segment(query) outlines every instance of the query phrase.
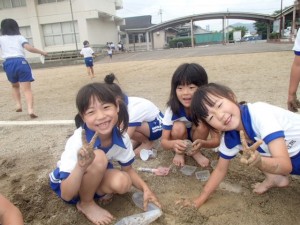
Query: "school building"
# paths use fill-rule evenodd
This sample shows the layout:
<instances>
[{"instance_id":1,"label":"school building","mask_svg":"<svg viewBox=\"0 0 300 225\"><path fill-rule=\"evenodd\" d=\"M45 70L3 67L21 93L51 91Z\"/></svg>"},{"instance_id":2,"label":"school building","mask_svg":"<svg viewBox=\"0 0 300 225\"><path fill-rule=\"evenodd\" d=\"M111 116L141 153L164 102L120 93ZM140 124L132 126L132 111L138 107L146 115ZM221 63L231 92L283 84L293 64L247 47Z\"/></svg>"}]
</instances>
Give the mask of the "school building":
<instances>
[{"instance_id":1,"label":"school building","mask_svg":"<svg viewBox=\"0 0 300 225\"><path fill-rule=\"evenodd\" d=\"M116 16L116 11L123 8L123 0L0 0L0 20L7 18L15 19L18 23L20 28L21 34L26 37L33 46L48 52L74 55L75 49L79 51L83 46L82 42L85 40L89 41L94 50L99 51L105 46L107 42L112 42L117 43L119 39L118 27L124 23L123 19ZM39 60L39 56L26 52L27 58L31 61Z\"/></svg>"}]
</instances>

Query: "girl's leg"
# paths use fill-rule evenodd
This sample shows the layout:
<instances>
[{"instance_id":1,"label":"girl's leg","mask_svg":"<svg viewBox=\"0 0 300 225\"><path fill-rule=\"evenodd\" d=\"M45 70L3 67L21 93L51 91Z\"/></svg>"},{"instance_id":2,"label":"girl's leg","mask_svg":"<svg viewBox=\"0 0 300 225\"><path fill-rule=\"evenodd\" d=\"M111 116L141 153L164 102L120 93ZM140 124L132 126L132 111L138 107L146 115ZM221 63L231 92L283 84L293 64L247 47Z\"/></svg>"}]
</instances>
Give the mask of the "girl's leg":
<instances>
[{"instance_id":1,"label":"girl's leg","mask_svg":"<svg viewBox=\"0 0 300 225\"><path fill-rule=\"evenodd\" d=\"M92 78L96 77L95 76L93 67L90 67Z\"/></svg>"},{"instance_id":2,"label":"girl's leg","mask_svg":"<svg viewBox=\"0 0 300 225\"><path fill-rule=\"evenodd\" d=\"M16 105L16 110L17 112L21 112L22 110L21 98L20 89L20 84L18 83L12 83L12 94L14 101L15 99Z\"/></svg>"},{"instance_id":3,"label":"girl's leg","mask_svg":"<svg viewBox=\"0 0 300 225\"><path fill-rule=\"evenodd\" d=\"M287 176L282 175L272 174L264 172L264 173L266 176L265 180L264 181L260 183L255 183L257 184L253 185L253 192L258 194L262 194L269 190L270 188L275 187L287 187L289 184L289 180Z\"/></svg>"},{"instance_id":4,"label":"girl's leg","mask_svg":"<svg viewBox=\"0 0 300 225\"><path fill-rule=\"evenodd\" d=\"M95 158L92 164L88 168L82 179L81 186L79 192L80 200L77 204L77 209L85 215L89 220L95 224L107 224L112 223L113 217L110 213L99 206L94 200L94 196L102 181L107 169L107 165L108 161L104 152L98 149L95 153Z\"/></svg>"},{"instance_id":5,"label":"girl's leg","mask_svg":"<svg viewBox=\"0 0 300 225\"><path fill-rule=\"evenodd\" d=\"M131 178L130 178L129 174L123 171L121 171L117 169L107 169L105 173L103 178L101 184L97 190L97 193L101 195L102 194L104 193L109 194L124 194L130 191L132 184Z\"/></svg>"},{"instance_id":6,"label":"girl's leg","mask_svg":"<svg viewBox=\"0 0 300 225\"><path fill-rule=\"evenodd\" d=\"M153 141L151 141L149 140L150 134L150 128L147 122L143 122L141 126L137 127L136 128L131 138L136 141L142 142L141 143L138 147L134 149L135 154L138 155L142 149L152 149L153 145Z\"/></svg>"},{"instance_id":7,"label":"girl's leg","mask_svg":"<svg viewBox=\"0 0 300 225\"><path fill-rule=\"evenodd\" d=\"M209 129L202 123L201 123L197 126L199 127L193 126L191 132L192 139L193 141L197 139L206 140L208 139L209 133ZM204 156L200 151L199 151L192 155L192 156L201 167L207 167L209 164L209 159Z\"/></svg>"},{"instance_id":8,"label":"girl's leg","mask_svg":"<svg viewBox=\"0 0 300 225\"><path fill-rule=\"evenodd\" d=\"M91 76L90 72L90 68L88 67L86 67L87 71L87 75L90 76Z\"/></svg>"},{"instance_id":9,"label":"girl's leg","mask_svg":"<svg viewBox=\"0 0 300 225\"><path fill-rule=\"evenodd\" d=\"M33 105L33 96L31 88L31 82L21 82L20 84L21 88L24 93L27 104L27 107L28 113L32 119L35 118L39 117L34 114Z\"/></svg>"},{"instance_id":10,"label":"girl's leg","mask_svg":"<svg viewBox=\"0 0 300 225\"><path fill-rule=\"evenodd\" d=\"M182 122L175 122L173 125L173 127L171 133L171 138L172 140L176 140L178 139L183 140L188 138L187 129L184 123ZM184 166L185 164L185 158L184 160L185 155L183 154L181 154L175 153L175 155L173 159L173 163L177 166Z\"/></svg>"}]
</instances>

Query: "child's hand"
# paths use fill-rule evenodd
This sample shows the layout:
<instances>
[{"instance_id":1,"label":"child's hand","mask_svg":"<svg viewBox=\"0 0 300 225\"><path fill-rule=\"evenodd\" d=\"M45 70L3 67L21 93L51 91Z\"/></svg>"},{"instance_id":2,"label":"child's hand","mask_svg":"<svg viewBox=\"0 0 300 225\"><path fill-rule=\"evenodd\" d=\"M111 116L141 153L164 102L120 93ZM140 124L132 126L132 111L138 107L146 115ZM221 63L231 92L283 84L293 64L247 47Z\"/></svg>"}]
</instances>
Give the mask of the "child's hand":
<instances>
[{"instance_id":1,"label":"child's hand","mask_svg":"<svg viewBox=\"0 0 300 225\"><path fill-rule=\"evenodd\" d=\"M180 205L181 209L183 207L188 207L197 208L194 201L192 199L188 199L182 198L181 199L176 201L175 204L176 205Z\"/></svg>"},{"instance_id":2,"label":"child's hand","mask_svg":"<svg viewBox=\"0 0 300 225\"><path fill-rule=\"evenodd\" d=\"M173 150L178 154L184 154L186 149L187 145L185 141L186 140L175 140L173 146Z\"/></svg>"},{"instance_id":3,"label":"child's hand","mask_svg":"<svg viewBox=\"0 0 300 225\"><path fill-rule=\"evenodd\" d=\"M201 149L202 145L201 139L199 139L195 140L192 144L192 142L188 140L186 140L187 146L186 150L186 154L189 156L193 155Z\"/></svg>"},{"instance_id":4,"label":"child's hand","mask_svg":"<svg viewBox=\"0 0 300 225\"><path fill-rule=\"evenodd\" d=\"M87 143L85 129L82 129L82 143L83 145L81 149L79 150L78 155L78 162L79 166L85 169L92 163L95 157L94 150L94 145L98 136L98 133L96 132L90 142L91 143Z\"/></svg>"},{"instance_id":5,"label":"child's hand","mask_svg":"<svg viewBox=\"0 0 300 225\"><path fill-rule=\"evenodd\" d=\"M243 148L243 154L240 161L245 164L251 166L258 166L261 161L261 157L258 151L255 150L264 142L261 140L259 140L249 147L246 141L246 138L243 130L241 130L240 133L240 137Z\"/></svg>"},{"instance_id":6,"label":"child's hand","mask_svg":"<svg viewBox=\"0 0 300 225\"><path fill-rule=\"evenodd\" d=\"M147 211L147 207L149 202L151 202L158 206L160 209L161 207L161 205L158 200L154 193L151 190L147 189L149 190L144 190L144 203L143 205L144 211Z\"/></svg>"}]
</instances>

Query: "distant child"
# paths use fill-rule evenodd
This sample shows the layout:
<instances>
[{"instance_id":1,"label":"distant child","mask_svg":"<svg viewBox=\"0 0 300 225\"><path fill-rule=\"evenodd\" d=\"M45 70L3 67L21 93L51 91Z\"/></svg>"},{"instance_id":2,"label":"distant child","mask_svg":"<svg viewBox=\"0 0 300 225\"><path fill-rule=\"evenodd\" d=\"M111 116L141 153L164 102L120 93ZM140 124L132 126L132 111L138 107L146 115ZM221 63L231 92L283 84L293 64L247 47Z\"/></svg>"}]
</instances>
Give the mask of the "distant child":
<instances>
[{"instance_id":1,"label":"distant child","mask_svg":"<svg viewBox=\"0 0 300 225\"><path fill-rule=\"evenodd\" d=\"M31 88L31 84L34 80L31 68L25 57L24 47L28 51L33 53L37 53L46 56L47 52L37 49L30 45L26 39L20 34L19 27L16 21L12 19L4 19L1 23L1 31L0 42L1 56L4 60L3 64L3 68L6 73L8 79L12 86L13 97L16 103L16 112L22 112L22 108L20 88L24 93L27 105L27 110L29 115L31 119L39 117L34 113L33 104L33 96Z\"/></svg>"},{"instance_id":2,"label":"distant child","mask_svg":"<svg viewBox=\"0 0 300 225\"><path fill-rule=\"evenodd\" d=\"M107 84L101 83L92 83L82 87L77 94L76 103L78 111L84 123L82 126L75 130L74 134L69 138L56 169L50 175L51 187L56 193L60 197L65 201L72 204L76 204L77 209L81 212L94 224L110 224L114 218L111 213L99 206L95 201L97 199L106 199L115 193L122 194L129 192L132 185L144 192L144 209L146 210L148 202L152 202L161 207L155 195L132 167L135 157L129 136L124 132L128 126L128 115L126 106L120 99L115 97ZM112 160L117 162L121 165L121 170L117 169L113 167Z\"/></svg>"},{"instance_id":3,"label":"distant child","mask_svg":"<svg viewBox=\"0 0 300 225\"><path fill-rule=\"evenodd\" d=\"M107 53L110 59L111 62L112 58L113 51L111 47L107 47Z\"/></svg>"},{"instance_id":4,"label":"distant child","mask_svg":"<svg viewBox=\"0 0 300 225\"><path fill-rule=\"evenodd\" d=\"M87 69L88 77L89 75L91 79L95 77L93 66L93 61L94 53L93 49L89 46L89 43L86 39L83 43L84 46L80 52L81 55L83 55L85 63Z\"/></svg>"},{"instance_id":5,"label":"distant child","mask_svg":"<svg viewBox=\"0 0 300 225\"><path fill-rule=\"evenodd\" d=\"M251 149L249 159L241 161L251 166L254 166L261 170L266 176L265 180L261 183L255 184L253 192L260 194L265 192L272 187L286 187L289 183L288 175L293 174L300 175L300 115L289 111L263 102L249 103L241 105L237 103L235 95L232 90L225 86L212 83L198 89L194 95L192 103L192 112L195 123L201 121L212 128L223 132L220 148L219 146L220 157L217 165L206 184L201 194L191 202L185 201L184 204L190 204L198 208L203 204L216 189L225 177L229 168L230 160L236 156L241 151L243 151L243 155ZM240 136L241 130L245 134L245 138ZM260 144L256 140L264 140Z\"/></svg>"},{"instance_id":6,"label":"distant child","mask_svg":"<svg viewBox=\"0 0 300 225\"><path fill-rule=\"evenodd\" d=\"M169 99L167 103L167 108L164 115L163 122L163 129L161 143L164 149L168 150L172 150L176 153L173 162L176 166L185 166L185 152L187 145L184 140L188 139L192 141L193 149L195 153L191 155L201 167L207 167L210 161L200 153L201 148L214 148L220 145L220 136L218 132L212 130L203 123L200 123L196 126L192 124L191 111L191 104L193 96L197 88L208 83L208 79L207 74L204 68L198 64L194 63L184 63L176 69L173 75L171 83L171 90Z\"/></svg>"},{"instance_id":7,"label":"distant child","mask_svg":"<svg viewBox=\"0 0 300 225\"><path fill-rule=\"evenodd\" d=\"M6 198L2 195L0 193L0 224L3 225L23 225L24 223L22 214L18 208Z\"/></svg>"},{"instance_id":8,"label":"distant child","mask_svg":"<svg viewBox=\"0 0 300 225\"><path fill-rule=\"evenodd\" d=\"M159 139L162 134L162 121L163 115L157 106L152 102L147 99L139 97L133 97L125 95L117 83L113 83L116 78L114 74L110 74L105 77L105 83L109 84L114 93L122 97L126 104L127 104L129 116L129 124L127 132L133 143L135 155L139 156L141 149L153 149L154 141Z\"/></svg>"}]
</instances>

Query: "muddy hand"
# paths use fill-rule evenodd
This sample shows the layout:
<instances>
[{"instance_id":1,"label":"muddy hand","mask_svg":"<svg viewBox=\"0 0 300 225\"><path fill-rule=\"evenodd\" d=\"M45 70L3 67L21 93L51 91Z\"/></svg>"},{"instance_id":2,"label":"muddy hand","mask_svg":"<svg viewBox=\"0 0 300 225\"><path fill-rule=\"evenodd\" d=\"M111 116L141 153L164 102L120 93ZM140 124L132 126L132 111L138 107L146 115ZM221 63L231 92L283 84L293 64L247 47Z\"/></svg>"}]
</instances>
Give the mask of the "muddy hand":
<instances>
[{"instance_id":1,"label":"muddy hand","mask_svg":"<svg viewBox=\"0 0 300 225\"><path fill-rule=\"evenodd\" d=\"M193 146L193 144L190 140L186 139L184 141L186 145L185 152L188 156L189 154L189 156L194 154L195 152Z\"/></svg>"},{"instance_id":2,"label":"muddy hand","mask_svg":"<svg viewBox=\"0 0 300 225\"><path fill-rule=\"evenodd\" d=\"M90 165L94 159L95 158L94 149L94 145L98 136L98 133L96 132L89 143L87 142L86 137L86 133L84 129L82 129L82 147L79 152L78 155L78 162L81 167L86 167Z\"/></svg>"},{"instance_id":3,"label":"muddy hand","mask_svg":"<svg viewBox=\"0 0 300 225\"><path fill-rule=\"evenodd\" d=\"M249 147L247 143L245 135L243 130L241 130L240 133L240 137L243 148L243 154L240 161L245 164L247 165L254 166L259 162L261 161L260 155L258 151L256 151L259 146L263 143L262 140L259 140Z\"/></svg>"},{"instance_id":4,"label":"muddy hand","mask_svg":"<svg viewBox=\"0 0 300 225\"><path fill-rule=\"evenodd\" d=\"M162 208L161 204L160 203L157 198L153 192L149 190L145 190L144 193L144 198L143 207L144 211L147 211L149 201L150 202L152 202L153 203L160 208Z\"/></svg>"},{"instance_id":5,"label":"muddy hand","mask_svg":"<svg viewBox=\"0 0 300 225\"><path fill-rule=\"evenodd\" d=\"M181 209L182 208L187 207L196 208L195 203L190 199L182 198L180 199L176 201L175 200L175 205L179 205Z\"/></svg>"}]
</instances>

